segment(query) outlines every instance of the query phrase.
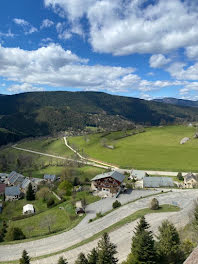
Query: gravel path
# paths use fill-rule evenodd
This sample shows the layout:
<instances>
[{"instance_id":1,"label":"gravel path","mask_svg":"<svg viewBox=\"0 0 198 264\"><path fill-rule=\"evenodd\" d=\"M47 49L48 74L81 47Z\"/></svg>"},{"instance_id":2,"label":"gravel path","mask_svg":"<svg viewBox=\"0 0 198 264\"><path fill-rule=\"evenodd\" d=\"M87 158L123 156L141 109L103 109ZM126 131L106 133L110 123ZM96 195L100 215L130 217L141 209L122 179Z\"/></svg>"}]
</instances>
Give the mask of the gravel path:
<instances>
[{"instance_id":1,"label":"gravel path","mask_svg":"<svg viewBox=\"0 0 198 264\"><path fill-rule=\"evenodd\" d=\"M145 198L126 205L125 205L102 218L98 220L88 224L86 222L67 232L57 235L42 239L29 242L11 245L6 245L0 246L0 260L5 261L18 259L21 255L23 248L27 250L31 257L35 257L40 256L58 251L69 247L88 238L97 233L101 231L124 218L125 217L143 208L146 208L151 198ZM193 200L198 197L198 190L173 190L175 191L166 194L154 196L159 200L160 204L172 204L177 203L182 209L182 211L175 213L159 214L155 217L152 215L150 216L153 220L160 224L162 220L161 218L167 217L171 216L171 221L174 221L180 225L185 225L188 221L188 214L193 204ZM130 228L126 228L122 227L120 230L114 231L111 235L115 233L116 238L121 241L124 236L129 235L129 230L132 230L134 223L131 223L132 226ZM76 258L80 249L75 249L73 253L69 252L66 254L69 261L71 254L71 258ZM89 243L91 244L84 245L82 250L90 250L94 246L94 242ZM125 252L120 251L118 255L121 260L128 252L127 246ZM118 248L124 246L124 242L119 244L118 240ZM44 260L40 260L41 261L36 263L45 263ZM47 260L49 264L54 262L50 262ZM122 232L121 230L127 230ZM130 242L129 247L130 249Z\"/></svg>"}]
</instances>

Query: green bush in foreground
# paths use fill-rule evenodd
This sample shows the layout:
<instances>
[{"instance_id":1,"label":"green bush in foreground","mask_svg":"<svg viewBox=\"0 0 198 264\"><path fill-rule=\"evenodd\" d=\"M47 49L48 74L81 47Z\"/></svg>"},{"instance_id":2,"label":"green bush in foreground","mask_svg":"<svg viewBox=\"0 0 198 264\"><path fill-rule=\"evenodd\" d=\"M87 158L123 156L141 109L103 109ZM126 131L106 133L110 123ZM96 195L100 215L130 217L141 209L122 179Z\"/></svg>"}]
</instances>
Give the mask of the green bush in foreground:
<instances>
[{"instance_id":1,"label":"green bush in foreground","mask_svg":"<svg viewBox=\"0 0 198 264\"><path fill-rule=\"evenodd\" d=\"M24 234L20 228L16 227L12 227L10 228L9 228L7 233L6 236L6 240L8 241L21 240L26 238Z\"/></svg>"},{"instance_id":2,"label":"green bush in foreground","mask_svg":"<svg viewBox=\"0 0 198 264\"><path fill-rule=\"evenodd\" d=\"M150 203L149 208L152 210L158 210L159 208L159 201L155 198L153 198Z\"/></svg>"},{"instance_id":3,"label":"green bush in foreground","mask_svg":"<svg viewBox=\"0 0 198 264\"><path fill-rule=\"evenodd\" d=\"M112 205L113 209L115 209L121 206L121 204L117 199Z\"/></svg>"},{"instance_id":4,"label":"green bush in foreground","mask_svg":"<svg viewBox=\"0 0 198 264\"><path fill-rule=\"evenodd\" d=\"M27 252L25 249L22 254L22 256L19 261L19 264L30 264L30 257L29 257Z\"/></svg>"}]
</instances>

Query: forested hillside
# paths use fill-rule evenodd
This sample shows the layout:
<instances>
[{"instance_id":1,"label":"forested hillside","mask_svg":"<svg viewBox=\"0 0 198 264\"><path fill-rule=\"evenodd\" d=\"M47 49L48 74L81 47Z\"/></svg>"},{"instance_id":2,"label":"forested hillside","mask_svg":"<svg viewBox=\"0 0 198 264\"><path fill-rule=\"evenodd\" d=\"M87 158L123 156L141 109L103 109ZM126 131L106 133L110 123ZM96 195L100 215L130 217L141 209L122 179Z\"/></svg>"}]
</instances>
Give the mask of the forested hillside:
<instances>
[{"instance_id":1,"label":"forested hillside","mask_svg":"<svg viewBox=\"0 0 198 264\"><path fill-rule=\"evenodd\" d=\"M135 98L116 96L98 92L33 92L14 95L0 96L0 126L1 130L0 145L15 141L21 138L32 136L41 136L53 134L61 131L83 129L87 126L100 127L107 129L121 129L126 126L127 127L133 126L133 124L147 124L156 125L168 123L170 124L185 121L194 121L198 120L198 108L183 107L151 101L147 101Z\"/></svg>"}]
</instances>

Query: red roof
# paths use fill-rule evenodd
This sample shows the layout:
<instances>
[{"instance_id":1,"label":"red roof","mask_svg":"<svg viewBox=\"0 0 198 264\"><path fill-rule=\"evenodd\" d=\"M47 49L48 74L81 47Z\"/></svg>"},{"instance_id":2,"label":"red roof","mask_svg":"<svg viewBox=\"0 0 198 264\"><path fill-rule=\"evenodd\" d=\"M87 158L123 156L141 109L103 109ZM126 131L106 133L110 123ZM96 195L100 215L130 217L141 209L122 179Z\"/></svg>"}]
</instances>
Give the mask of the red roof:
<instances>
[{"instance_id":1,"label":"red roof","mask_svg":"<svg viewBox=\"0 0 198 264\"><path fill-rule=\"evenodd\" d=\"M0 184L0 193L5 193L6 184Z\"/></svg>"}]
</instances>

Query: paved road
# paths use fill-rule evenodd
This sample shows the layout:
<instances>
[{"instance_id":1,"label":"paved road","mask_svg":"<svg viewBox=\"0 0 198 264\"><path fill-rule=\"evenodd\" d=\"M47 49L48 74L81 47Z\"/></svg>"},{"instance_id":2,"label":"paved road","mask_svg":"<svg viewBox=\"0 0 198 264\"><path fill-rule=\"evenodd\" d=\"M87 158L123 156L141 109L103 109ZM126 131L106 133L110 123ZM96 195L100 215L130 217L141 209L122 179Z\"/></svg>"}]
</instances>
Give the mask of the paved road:
<instances>
[{"instance_id":1,"label":"paved road","mask_svg":"<svg viewBox=\"0 0 198 264\"><path fill-rule=\"evenodd\" d=\"M12 245L6 245L0 246L0 261L20 259L19 258L21 255L23 249L26 249L29 253L31 257L41 256L47 254L55 252L69 247L85 239L90 237L95 234L103 230L107 227L119 221L125 217L135 212L140 209L147 207L148 203L151 198L145 198L126 205L125 205L102 218L98 220L88 224L86 222L83 226L82 224L71 230L58 235L30 242L23 243ZM173 192L161 195L161 194L156 196L160 203L161 204L171 204L176 202L183 209L182 212L170 214L175 216L175 220L179 223L187 223L188 219L188 214L190 209L193 204L193 200L198 197L198 190L173 190ZM86 249L90 249L90 246L85 245ZM38 263L44 263L44 260ZM157 218L160 218L161 213ZM174 219L172 216L170 220ZM121 237L119 234L119 240ZM90 244L93 246L93 242Z\"/></svg>"}]
</instances>

